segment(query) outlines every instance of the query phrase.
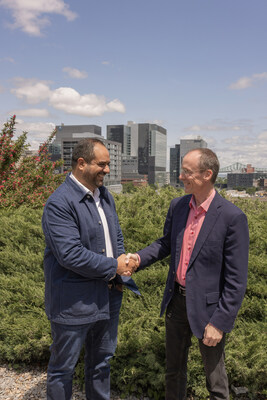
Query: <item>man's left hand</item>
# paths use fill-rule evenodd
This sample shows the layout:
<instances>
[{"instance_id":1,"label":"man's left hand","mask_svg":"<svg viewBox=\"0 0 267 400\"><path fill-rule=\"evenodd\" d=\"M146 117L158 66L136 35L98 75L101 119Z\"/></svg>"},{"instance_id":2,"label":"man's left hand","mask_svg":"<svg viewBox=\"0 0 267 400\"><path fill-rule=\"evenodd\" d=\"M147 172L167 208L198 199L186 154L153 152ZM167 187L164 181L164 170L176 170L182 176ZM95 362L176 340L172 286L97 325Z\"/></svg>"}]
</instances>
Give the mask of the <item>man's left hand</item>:
<instances>
[{"instance_id":1,"label":"man's left hand","mask_svg":"<svg viewBox=\"0 0 267 400\"><path fill-rule=\"evenodd\" d=\"M222 331L219 329L210 324L207 324L207 325L205 328L203 339L202 341L204 345L209 346L216 346L221 340L223 336L223 331Z\"/></svg>"}]
</instances>

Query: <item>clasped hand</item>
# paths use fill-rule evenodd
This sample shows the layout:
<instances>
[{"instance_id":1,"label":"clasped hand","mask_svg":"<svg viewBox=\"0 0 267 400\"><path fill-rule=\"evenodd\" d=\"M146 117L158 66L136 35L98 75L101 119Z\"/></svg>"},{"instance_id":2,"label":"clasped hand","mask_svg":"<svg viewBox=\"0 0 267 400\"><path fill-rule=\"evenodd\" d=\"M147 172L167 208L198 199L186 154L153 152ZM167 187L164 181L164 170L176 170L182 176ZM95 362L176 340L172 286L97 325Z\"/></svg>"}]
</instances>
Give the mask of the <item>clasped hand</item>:
<instances>
[{"instance_id":1,"label":"clasped hand","mask_svg":"<svg viewBox=\"0 0 267 400\"><path fill-rule=\"evenodd\" d=\"M131 276L137 269L139 265L139 260L137 255L135 254L128 253L127 255L123 254L121 255L117 258L118 264L117 270L116 273L123 276Z\"/></svg>"}]
</instances>

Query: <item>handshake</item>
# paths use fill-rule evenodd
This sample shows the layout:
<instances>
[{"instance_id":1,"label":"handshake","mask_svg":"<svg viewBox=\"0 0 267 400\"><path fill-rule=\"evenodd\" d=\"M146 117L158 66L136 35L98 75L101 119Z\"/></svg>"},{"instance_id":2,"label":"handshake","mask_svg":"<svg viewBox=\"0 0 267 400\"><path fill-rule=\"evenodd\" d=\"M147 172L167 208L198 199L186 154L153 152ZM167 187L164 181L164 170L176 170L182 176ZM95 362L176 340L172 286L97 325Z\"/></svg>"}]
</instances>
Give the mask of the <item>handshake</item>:
<instances>
[{"instance_id":1,"label":"handshake","mask_svg":"<svg viewBox=\"0 0 267 400\"><path fill-rule=\"evenodd\" d=\"M117 258L118 264L116 273L119 275L126 276L130 276L136 271L139 266L139 257L135 254L128 253L127 255L123 254L121 255Z\"/></svg>"}]
</instances>

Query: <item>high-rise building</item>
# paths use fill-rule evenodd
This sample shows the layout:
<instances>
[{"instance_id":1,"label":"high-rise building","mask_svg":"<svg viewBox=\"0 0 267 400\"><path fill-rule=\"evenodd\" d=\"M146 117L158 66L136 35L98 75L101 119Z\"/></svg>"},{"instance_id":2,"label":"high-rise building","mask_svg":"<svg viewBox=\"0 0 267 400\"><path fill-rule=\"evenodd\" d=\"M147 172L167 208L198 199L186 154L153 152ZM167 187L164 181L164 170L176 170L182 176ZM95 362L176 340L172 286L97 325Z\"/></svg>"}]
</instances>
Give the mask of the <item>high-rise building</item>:
<instances>
[{"instance_id":1,"label":"high-rise building","mask_svg":"<svg viewBox=\"0 0 267 400\"><path fill-rule=\"evenodd\" d=\"M129 126L121 125L107 125L107 139L110 140L121 143L122 147L122 156L130 156L131 154L131 130Z\"/></svg>"},{"instance_id":2,"label":"high-rise building","mask_svg":"<svg viewBox=\"0 0 267 400\"><path fill-rule=\"evenodd\" d=\"M170 148L170 184L175 187L178 186L179 182L180 168L180 144L176 144L174 148Z\"/></svg>"},{"instance_id":3,"label":"high-rise building","mask_svg":"<svg viewBox=\"0 0 267 400\"><path fill-rule=\"evenodd\" d=\"M51 150L56 149L60 149L61 158L63 159L63 164L61 172L66 172L71 170L71 164L73 148L78 141L84 138L96 138L102 141L109 151L110 155L110 174L105 176L105 185L115 192L120 192L122 188L121 185L121 143L105 139L101 134L101 127L94 125L66 125L62 124L56 127L56 135Z\"/></svg>"},{"instance_id":4,"label":"high-rise building","mask_svg":"<svg viewBox=\"0 0 267 400\"><path fill-rule=\"evenodd\" d=\"M186 153L197 148L207 148L207 142L204 140L199 136L198 135L196 139L181 139L180 142L180 167L182 164L182 160Z\"/></svg>"},{"instance_id":5,"label":"high-rise building","mask_svg":"<svg viewBox=\"0 0 267 400\"><path fill-rule=\"evenodd\" d=\"M138 169L138 175L148 176L148 183L155 184L164 185L166 181L166 162L167 140L167 130L159 125L146 123L137 124L131 121L126 125L128 126L120 125L107 126L107 138L119 140L124 149L124 155L126 156L137 157ZM123 159L122 172L122 177L124 173L124 163L125 165L125 170L129 165L129 157ZM127 142L129 146L124 146ZM127 170L127 178L129 174Z\"/></svg>"}]
</instances>

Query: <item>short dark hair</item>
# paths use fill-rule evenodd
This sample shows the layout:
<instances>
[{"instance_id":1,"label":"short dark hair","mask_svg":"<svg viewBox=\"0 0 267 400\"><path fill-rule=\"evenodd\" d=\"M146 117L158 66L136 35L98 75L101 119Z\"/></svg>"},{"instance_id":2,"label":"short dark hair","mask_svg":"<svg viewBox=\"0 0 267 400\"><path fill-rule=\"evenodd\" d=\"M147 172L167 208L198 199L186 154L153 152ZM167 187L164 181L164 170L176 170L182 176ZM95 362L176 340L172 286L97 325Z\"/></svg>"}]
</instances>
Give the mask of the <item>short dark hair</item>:
<instances>
[{"instance_id":1,"label":"short dark hair","mask_svg":"<svg viewBox=\"0 0 267 400\"><path fill-rule=\"evenodd\" d=\"M199 169L205 171L208 169L212 170L213 174L212 175L211 182L214 184L218 175L220 167L219 161L217 156L211 149L207 148L196 148L196 149L189 151L189 153L192 151L197 151L200 153L199 164Z\"/></svg>"},{"instance_id":2,"label":"short dark hair","mask_svg":"<svg viewBox=\"0 0 267 400\"><path fill-rule=\"evenodd\" d=\"M104 143L99 139L95 138L86 138L82 139L74 146L72 154L72 168L75 168L77 164L77 160L82 157L87 163L91 163L91 161L95 158L94 149L94 148L96 144L100 144L105 147Z\"/></svg>"}]
</instances>

